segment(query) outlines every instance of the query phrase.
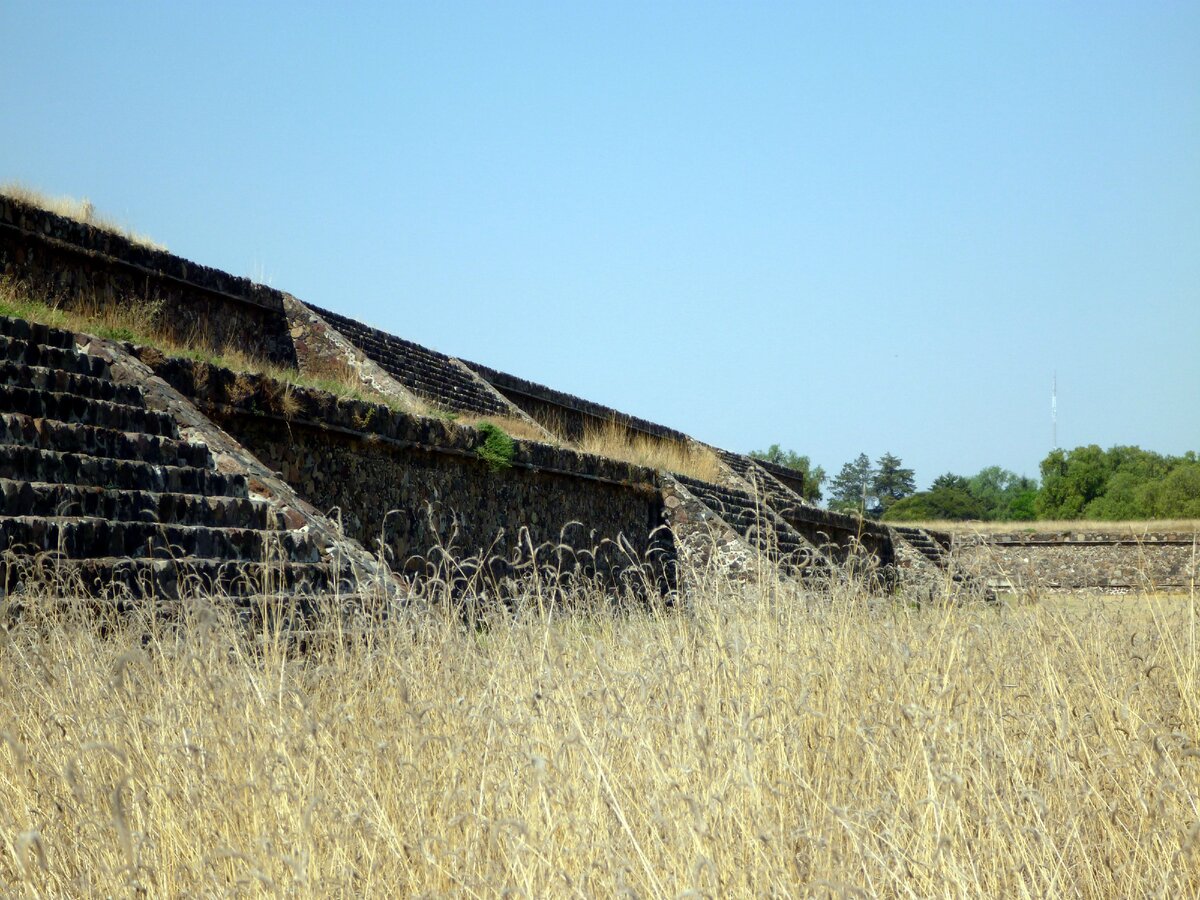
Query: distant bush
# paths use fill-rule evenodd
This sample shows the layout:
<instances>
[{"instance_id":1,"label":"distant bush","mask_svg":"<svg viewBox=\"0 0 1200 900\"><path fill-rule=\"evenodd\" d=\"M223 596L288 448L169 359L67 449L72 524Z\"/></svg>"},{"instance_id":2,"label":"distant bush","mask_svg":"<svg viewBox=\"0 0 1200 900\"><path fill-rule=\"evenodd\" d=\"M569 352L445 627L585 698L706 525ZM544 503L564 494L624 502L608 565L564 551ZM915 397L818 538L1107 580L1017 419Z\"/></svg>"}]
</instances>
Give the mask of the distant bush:
<instances>
[{"instance_id":1,"label":"distant bush","mask_svg":"<svg viewBox=\"0 0 1200 900\"><path fill-rule=\"evenodd\" d=\"M952 487L939 487L929 491L921 492L897 501L886 510L882 517L884 521L922 521L982 519L984 510L981 503L967 491Z\"/></svg>"},{"instance_id":2,"label":"distant bush","mask_svg":"<svg viewBox=\"0 0 1200 900\"><path fill-rule=\"evenodd\" d=\"M1043 484L1034 504L1038 518L1067 520L1081 518L1112 521L1163 518L1200 518L1200 462L1193 451L1177 457L1163 455L1134 446L1117 446L1104 450L1095 444L1067 450L1056 449L1041 462Z\"/></svg>"}]
</instances>

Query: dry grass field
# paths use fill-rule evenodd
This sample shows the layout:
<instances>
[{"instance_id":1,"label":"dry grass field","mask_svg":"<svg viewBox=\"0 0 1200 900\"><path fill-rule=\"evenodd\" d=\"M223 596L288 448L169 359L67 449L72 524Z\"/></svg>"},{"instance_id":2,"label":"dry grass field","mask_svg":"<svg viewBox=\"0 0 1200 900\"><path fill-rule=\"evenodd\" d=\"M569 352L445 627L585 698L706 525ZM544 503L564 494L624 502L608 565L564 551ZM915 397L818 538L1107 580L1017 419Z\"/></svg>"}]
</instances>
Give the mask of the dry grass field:
<instances>
[{"instance_id":1,"label":"dry grass field","mask_svg":"<svg viewBox=\"0 0 1200 900\"><path fill-rule=\"evenodd\" d=\"M10 896L700 896L1196 896L1200 891L1200 676L1195 598L1132 597L1093 603L916 606L844 583L804 590L770 575L749 587L698 572L687 604L673 609L615 606L595 591L575 591L569 613L532 585L517 612L487 612L470 623L435 597L367 627L329 615L303 635L238 624L217 604L194 601L180 621L140 614L108 617L32 597L0 635L0 879Z\"/></svg>"},{"instance_id":2,"label":"dry grass field","mask_svg":"<svg viewBox=\"0 0 1200 900\"><path fill-rule=\"evenodd\" d=\"M1023 533L1036 534L1062 532L1090 532L1139 536L1149 534L1173 532L1189 534L1200 534L1200 520L1190 519L1159 519L1144 521L1054 520L999 522L985 521L956 521L902 522L897 524L963 535L1007 533Z\"/></svg>"},{"instance_id":3,"label":"dry grass field","mask_svg":"<svg viewBox=\"0 0 1200 900\"><path fill-rule=\"evenodd\" d=\"M687 444L672 440L662 440L636 433L613 420L600 425L588 425L578 447L583 452L625 461L633 464L680 474L709 482L719 482L721 465L713 450L697 443Z\"/></svg>"}]
</instances>

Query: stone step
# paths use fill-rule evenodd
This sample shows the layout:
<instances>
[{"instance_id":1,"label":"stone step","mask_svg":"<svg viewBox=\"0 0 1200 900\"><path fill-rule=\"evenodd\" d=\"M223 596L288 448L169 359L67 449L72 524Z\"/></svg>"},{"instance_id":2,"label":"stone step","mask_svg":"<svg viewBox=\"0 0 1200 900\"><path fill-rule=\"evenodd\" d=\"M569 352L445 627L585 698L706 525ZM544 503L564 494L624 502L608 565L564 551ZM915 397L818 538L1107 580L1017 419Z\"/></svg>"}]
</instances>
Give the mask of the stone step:
<instances>
[{"instance_id":1,"label":"stone step","mask_svg":"<svg viewBox=\"0 0 1200 900\"><path fill-rule=\"evenodd\" d=\"M799 510L803 507L799 501L788 493L778 488L767 475L765 478L752 470L745 477L756 487L760 495L778 512L782 514L786 511Z\"/></svg>"},{"instance_id":2,"label":"stone step","mask_svg":"<svg viewBox=\"0 0 1200 900\"><path fill-rule=\"evenodd\" d=\"M800 508L799 498L795 497L790 489L778 482L770 473L759 467L752 458L718 449L718 455L741 477L758 488L759 492L764 495L777 511L781 511L780 506Z\"/></svg>"},{"instance_id":3,"label":"stone step","mask_svg":"<svg viewBox=\"0 0 1200 900\"><path fill-rule=\"evenodd\" d=\"M384 339L332 317L327 317L334 326L339 328L347 339L400 382L417 393L454 408L486 414L504 414L508 407L454 364L448 357L395 338Z\"/></svg>"},{"instance_id":4,"label":"stone step","mask_svg":"<svg viewBox=\"0 0 1200 900\"><path fill-rule=\"evenodd\" d=\"M464 376L460 378L451 377L443 372L433 372L397 365L386 360L375 360L399 381L419 393L433 395L437 397L456 397L464 402L492 410L498 410L506 408L489 393Z\"/></svg>"},{"instance_id":5,"label":"stone step","mask_svg":"<svg viewBox=\"0 0 1200 900\"><path fill-rule=\"evenodd\" d=\"M119 459L138 460L153 464L211 468L212 459L207 447L174 438L123 432L101 427L34 418L16 413L0 413L0 443L68 453L75 453Z\"/></svg>"},{"instance_id":6,"label":"stone step","mask_svg":"<svg viewBox=\"0 0 1200 900\"><path fill-rule=\"evenodd\" d=\"M8 559L0 563L1 585L11 604L39 584L61 597L69 597L76 591L89 598L176 599L183 597L230 597L245 598L266 595L274 601L284 594L291 596L318 596L328 594L336 588L343 594L351 594L358 588L346 572L335 579L331 567L323 563L264 563L207 558L167 559L132 559L124 557L104 557L76 560L47 557Z\"/></svg>"},{"instance_id":7,"label":"stone step","mask_svg":"<svg viewBox=\"0 0 1200 900\"><path fill-rule=\"evenodd\" d=\"M130 406L142 406L144 402L141 392L135 385L118 384L112 381L40 366L31 366L8 360L0 361L0 384L42 391L70 394L97 400L107 401Z\"/></svg>"},{"instance_id":8,"label":"stone step","mask_svg":"<svg viewBox=\"0 0 1200 900\"><path fill-rule=\"evenodd\" d=\"M721 449L717 449L717 455L738 474L743 476L747 474L751 467L750 458Z\"/></svg>"},{"instance_id":9,"label":"stone step","mask_svg":"<svg viewBox=\"0 0 1200 900\"><path fill-rule=\"evenodd\" d=\"M246 498L249 494L244 476L223 474L210 469L190 466L158 465L135 459L116 459L76 453L67 453L31 447L0 444L0 478L39 482L57 482L88 487L223 497Z\"/></svg>"},{"instance_id":10,"label":"stone step","mask_svg":"<svg viewBox=\"0 0 1200 900\"><path fill-rule=\"evenodd\" d=\"M111 556L116 557L178 559L193 557L256 562L277 559L293 562L320 562L319 552L308 535L298 532L160 524L65 516L0 518L0 550L26 555L54 551L69 559L87 559Z\"/></svg>"},{"instance_id":11,"label":"stone step","mask_svg":"<svg viewBox=\"0 0 1200 900\"><path fill-rule=\"evenodd\" d=\"M155 436L178 437L176 422L169 414L148 410L140 405L129 405L89 398L70 393L52 392L0 384L0 411L21 414L37 419L48 419L68 423L97 426L123 432L135 432Z\"/></svg>"},{"instance_id":12,"label":"stone step","mask_svg":"<svg viewBox=\"0 0 1200 900\"><path fill-rule=\"evenodd\" d=\"M762 498L757 498L745 492L683 476L678 474L674 476L694 493L702 494L718 502L727 509L745 509L749 510L762 509L764 505Z\"/></svg>"},{"instance_id":13,"label":"stone step","mask_svg":"<svg viewBox=\"0 0 1200 900\"><path fill-rule=\"evenodd\" d=\"M277 531L284 526L267 501L246 498L216 497L177 493L164 493L135 490L115 490L69 484L20 481L0 478L0 516L29 517L76 516L111 520L212 527L230 527Z\"/></svg>"},{"instance_id":14,"label":"stone step","mask_svg":"<svg viewBox=\"0 0 1200 900\"><path fill-rule=\"evenodd\" d=\"M946 568L948 561L947 555L943 547L935 541L927 534L921 530L903 527L894 528L899 537L920 553L929 561L939 568Z\"/></svg>"},{"instance_id":15,"label":"stone step","mask_svg":"<svg viewBox=\"0 0 1200 900\"><path fill-rule=\"evenodd\" d=\"M75 349L75 334L68 330L60 329L36 322L4 316L0 316L0 335L32 343L63 349Z\"/></svg>"},{"instance_id":16,"label":"stone step","mask_svg":"<svg viewBox=\"0 0 1200 900\"><path fill-rule=\"evenodd\" d=\"M0 360L8 360L30 366L44 367L109 380L110 374L107 364L101 359L73 349L67 349L35 343L0 334Z\"/></svg>"},{"instance_id":17,"label":"stone step","mask_svg":"<svg viewBox=\"0 0 1200 900\"><path fill-rule=\"evenodd\" d=\"M451 393L461 393L465 395L485 397L489 395L476 385L464 377L457 378L440 371L430 371L420 368L414 368L391 366L398 380L402 379L416 384L427 385Z\"/></svg>"},{"instance_id":18,"label":"stone step","mask_svg":"<svg viewBox=\"0 0 1200 900\"><path fill-rule=\"evenodd\" d=\"M823 565L824 557L812 556L812 549L806 541L768 507L746 493L683 476L675 476L694 495L746 539L760 550L776 549L783 557L801 555L816 565Z\"/></svg>"}]
</instances>

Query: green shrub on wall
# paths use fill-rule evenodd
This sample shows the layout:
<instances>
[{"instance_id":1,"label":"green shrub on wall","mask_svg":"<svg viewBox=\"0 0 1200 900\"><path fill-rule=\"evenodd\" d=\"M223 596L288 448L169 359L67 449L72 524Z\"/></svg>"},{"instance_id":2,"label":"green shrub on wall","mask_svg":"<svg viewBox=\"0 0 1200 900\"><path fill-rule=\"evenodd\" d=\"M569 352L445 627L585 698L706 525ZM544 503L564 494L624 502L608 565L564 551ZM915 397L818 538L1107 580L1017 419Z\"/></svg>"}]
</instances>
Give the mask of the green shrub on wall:
<instances>
[{"instance_id":1,"label":"green shrub on wall","mask_svg":"<svg viewBox=\"0 0 1200 900\"><path fill-rule=\"evenodd\" d=\"M497 471L511 466L514 453L514 445L513 440L501 427L489 422L482 422L476 428L483 437L483 443L476 448L477 455L486 462L492 471Z\"/></svg>"}]
</instances>

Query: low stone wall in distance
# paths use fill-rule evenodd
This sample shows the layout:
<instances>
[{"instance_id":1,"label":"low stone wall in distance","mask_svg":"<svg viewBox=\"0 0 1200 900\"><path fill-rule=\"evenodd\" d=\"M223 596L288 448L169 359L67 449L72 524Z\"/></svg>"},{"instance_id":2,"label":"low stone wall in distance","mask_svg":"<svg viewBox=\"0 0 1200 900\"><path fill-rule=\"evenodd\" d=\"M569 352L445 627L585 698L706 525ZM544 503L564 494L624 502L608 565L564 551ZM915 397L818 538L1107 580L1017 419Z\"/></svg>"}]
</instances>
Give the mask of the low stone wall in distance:
<instances>
[{"instance_id":1,"label":"low stone wall in distance","mask_svg":"<svg viewBox=\"0 0 1200 900\"><path fill-rule=\"evenodd\" d=\"M219 352L229 347L284 365L297 364L280 291L135 243L119 234L80 223L0 194L0 273L9 281L66 308L87 309L116 306L131 306L141 318L153 318L153 325L182 343Z\"/></svg>"},{"instance_id":2,"label":"low stone wall in distance","mask_svg":"<svg viewBox=\"0 0 1200 900\"><path fill-rule=\"evenodd\" d=\"M531 442L517 441L511 467L494 470L476 454L481 433L442 420L396 413L384 406L338 399L324 392L285 387L273 379L242 374L141 348L139 355L157 374L190 399L319 509L340 518L347 533L371 549L382 548L396 571L419 571L445 547L460 559L478 555L500 559L492 571L507 572L529 560L529 547L540 547L539 561L555 557L546 545L562 545L567 569L577 562L587 571L611 579L634 572L650 555L657 563L648 570L663 588L672 584L673 546L663 528L663 499L652 470Z\"/></svg>"},{"instance_id":3,"label":"low stone wall in distance","mask_svg":"<svg viewBox=\"0 0 1200 900\"><path fill-rule=\"evenodd\" d=\"M1129 590L1188 589L1197 577L1198 536L1192 533L1161 533L1136 536L1129 533L1080 532L1002 533L955 536L954 555L964 570L990 578L994 583L1020 588L1102 589Z\"/></svg>"}]
</instances>

